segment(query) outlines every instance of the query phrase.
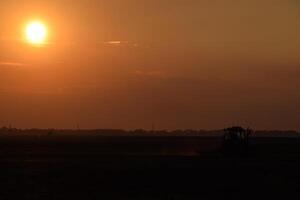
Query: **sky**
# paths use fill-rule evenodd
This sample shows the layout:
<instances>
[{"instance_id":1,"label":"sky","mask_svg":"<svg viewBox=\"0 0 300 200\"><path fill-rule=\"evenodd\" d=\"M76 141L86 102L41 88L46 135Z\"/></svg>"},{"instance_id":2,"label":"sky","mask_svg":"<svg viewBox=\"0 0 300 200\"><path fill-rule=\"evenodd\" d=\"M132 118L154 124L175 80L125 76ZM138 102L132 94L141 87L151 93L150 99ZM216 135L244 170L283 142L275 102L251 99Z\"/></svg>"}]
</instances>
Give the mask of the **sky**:
<instances>
[{"instance_id":1,"label":"sky","mask_svg":"<svg viewBox=\"0 0 300 200\"><path fill-rule=\"evenodd\" d=\"M0 126L11 125L20 128L76 128L78 123L81 128L96 128L151 129L153 123L157 129L218 129L233 125L249 126L255 129L289 129L300 130L300 94L299 90L300 60L300 3L295 0L129 0L0 0ZM46 24L48 31L47 44L38 47L28 43L24 36L25 26L33 20L39 20Z\"/></svg>"}]
</instances>

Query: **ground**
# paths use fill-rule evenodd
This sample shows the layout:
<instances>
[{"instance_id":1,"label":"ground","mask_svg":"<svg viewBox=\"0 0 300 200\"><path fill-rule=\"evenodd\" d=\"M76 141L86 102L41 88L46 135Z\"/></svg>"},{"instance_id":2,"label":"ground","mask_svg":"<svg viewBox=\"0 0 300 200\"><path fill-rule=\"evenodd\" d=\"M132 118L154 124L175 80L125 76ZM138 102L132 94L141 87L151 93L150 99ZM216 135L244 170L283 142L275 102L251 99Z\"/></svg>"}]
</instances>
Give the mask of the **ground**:
<instances>
[{"instance_id":1,"label":"ground","mask_svg":"<svg viewBox=\"0 0 300 200\"><path fill-rule=\"evenodd\" d=\"M233 156L224 156L220 151L221 138L217 137L83 137L76 136L58 137L53 136L31 137L2 137L0 144L0 199L114 199L147 199L151 200L170 199L178 200L211 199L239 199L284 198L292 197L300 188L300 140L293 138L255 138L255 143L259 150L256 154L247 157Z\"/></svg>"}]
</instances>

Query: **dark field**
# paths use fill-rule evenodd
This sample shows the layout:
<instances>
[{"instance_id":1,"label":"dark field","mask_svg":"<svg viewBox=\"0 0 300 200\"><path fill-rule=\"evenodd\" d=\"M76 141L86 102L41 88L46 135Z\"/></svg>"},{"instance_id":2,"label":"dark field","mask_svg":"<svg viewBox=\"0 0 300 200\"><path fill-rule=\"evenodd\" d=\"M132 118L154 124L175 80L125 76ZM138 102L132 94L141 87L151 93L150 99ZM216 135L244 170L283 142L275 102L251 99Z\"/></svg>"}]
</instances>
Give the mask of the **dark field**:
<instances>
[{"instance_id":1,"label":"dark field","mask_svg":"<svg viewBox=\"0 0 300 200\"><path fill-rule=\"evenodd\" d=\"M280 198L289 199L298 194L300 187L300 139L276 137L257 138L251 139L256 146L255 153L247 157L231 156L223 156L220 150L222 142L222 137L174 137L165 137L159 136L155 137L121 136L116 137L94 136L76 136L0 136L0 199L115 199L179 199L185 200L194 199L243 199Z\"/></svg>"}]
</instances>

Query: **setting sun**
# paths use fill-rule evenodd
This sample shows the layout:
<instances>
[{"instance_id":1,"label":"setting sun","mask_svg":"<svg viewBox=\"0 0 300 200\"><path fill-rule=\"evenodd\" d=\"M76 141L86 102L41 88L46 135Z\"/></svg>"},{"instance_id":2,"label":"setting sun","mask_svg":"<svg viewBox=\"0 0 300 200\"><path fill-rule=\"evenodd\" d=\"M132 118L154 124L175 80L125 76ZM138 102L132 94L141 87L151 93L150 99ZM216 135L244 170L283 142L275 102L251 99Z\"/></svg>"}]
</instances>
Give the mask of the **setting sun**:
<instances>
[{"instance_id":1,"label":"setting sun","mask_svg":"<svg viewBox=\"0 0 300 200\"><path fill-rule=\"evenodd\" d=\"M44 43L46 43L45 42L47 35L47 30L46 26L42 23L37 21L29 23L26 27L26 35L27 41L31 43L36 45L40 45Z\"/></svg>"}]
</instances>

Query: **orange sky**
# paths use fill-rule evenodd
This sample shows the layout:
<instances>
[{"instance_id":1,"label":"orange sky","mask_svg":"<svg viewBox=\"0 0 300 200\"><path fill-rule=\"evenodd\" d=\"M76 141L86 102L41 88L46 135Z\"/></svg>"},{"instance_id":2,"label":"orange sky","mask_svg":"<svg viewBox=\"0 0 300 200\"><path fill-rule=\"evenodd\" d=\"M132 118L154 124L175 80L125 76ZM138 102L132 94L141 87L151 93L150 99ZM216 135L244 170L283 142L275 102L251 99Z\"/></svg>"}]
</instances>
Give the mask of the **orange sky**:
<instances>
[{"instance_id":1,"label":"orange sky","mask_svg":"<svg viewBox=\"0 0 300 200\"><path fill-rule=\"evenodd\" d=\"M153 121L159 129L196 128L220 128L230 125L239 124L261 129L300 129L300 95L298 91L300 70L300 25L300 5L297 1L265 0L247 0L239 1L159 0L54 0L48 1L26 0L0 0L0 126L11 123L15 126L23 128L35 127L42 128L75 128L78 122L82 128L123 128L128 129L141 128L150 129ZM38 48L24 42L24 25L34 19L41 19L49 29L47 45Z\"/></svg>"}]
</instances>

